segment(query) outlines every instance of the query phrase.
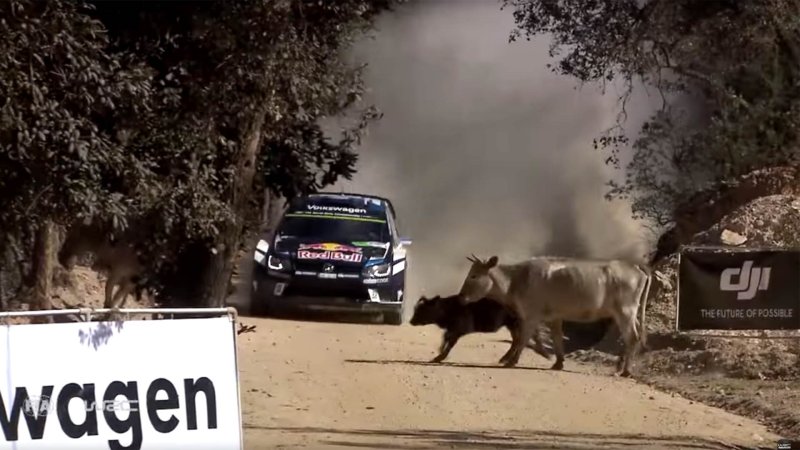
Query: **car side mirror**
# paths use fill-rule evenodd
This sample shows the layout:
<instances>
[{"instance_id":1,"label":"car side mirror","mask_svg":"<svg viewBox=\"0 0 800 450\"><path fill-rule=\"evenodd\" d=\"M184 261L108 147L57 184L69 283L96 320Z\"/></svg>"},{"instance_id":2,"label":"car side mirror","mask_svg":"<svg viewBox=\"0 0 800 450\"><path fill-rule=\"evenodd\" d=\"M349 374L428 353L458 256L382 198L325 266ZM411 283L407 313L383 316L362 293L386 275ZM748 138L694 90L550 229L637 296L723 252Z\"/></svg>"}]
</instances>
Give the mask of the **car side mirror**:
<instances>
[{"instance_id":1,"label":"car side mirror","mask_svg":"<svg viewBox=\"0 0 800 450\"><path fill-rule=\"evenodd\" d=\"M400 244L403 246L411 246L413 242L410 238L400 238Z\"/></svg>"}]
</instances>

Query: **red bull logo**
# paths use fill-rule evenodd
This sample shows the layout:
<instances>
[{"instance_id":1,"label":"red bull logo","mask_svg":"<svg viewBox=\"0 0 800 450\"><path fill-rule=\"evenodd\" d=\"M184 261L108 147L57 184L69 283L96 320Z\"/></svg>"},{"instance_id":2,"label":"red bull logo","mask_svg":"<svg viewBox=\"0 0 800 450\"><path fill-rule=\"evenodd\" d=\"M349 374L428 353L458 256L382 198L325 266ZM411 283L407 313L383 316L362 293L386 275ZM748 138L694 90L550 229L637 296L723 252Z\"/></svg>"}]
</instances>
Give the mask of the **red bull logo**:
<instances>
[{"instance_id":1,"label":"red bull logo","mask_svg":"<svg viewBox=\"0 0 800 450\"><path fill-rule=\"evenodd\" d=\"M316 243L312 244L300 244L298 251L299 250L314 250L321 251L340 252L361 253L361 248L353 246L344 245L333 243Z\"/></svg>"},{"instance_id":2,"label":"red bull logo","mask_svg":"<svg viewBox=\"0 0 800 450\"><path fill-rule=\"evenodd\" d=\"M297 255L298 259L312 259L331 260L351 262L361 262L363 257L360 249L362 248L332 243L321 243L317 244L300 244Z\"/></svg>"}]
</instances>

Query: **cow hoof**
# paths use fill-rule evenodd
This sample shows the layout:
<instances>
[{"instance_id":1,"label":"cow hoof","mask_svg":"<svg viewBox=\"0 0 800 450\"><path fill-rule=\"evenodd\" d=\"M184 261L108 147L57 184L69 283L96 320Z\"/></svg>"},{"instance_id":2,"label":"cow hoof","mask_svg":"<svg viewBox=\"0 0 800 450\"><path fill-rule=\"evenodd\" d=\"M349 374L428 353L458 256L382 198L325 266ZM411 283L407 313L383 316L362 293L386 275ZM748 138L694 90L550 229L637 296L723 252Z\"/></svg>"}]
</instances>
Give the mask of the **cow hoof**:
<instances>
[{"instance_id":1,"label":"cow hoof","mask_svg":"<svg viewBox=\"0 0 800 450\"><path fill-rule=\"evenodd\" d=\"M503 367L510 368L516 366L517 362L518 361L509 360L502 363Z\"/></svg>"},{"instance_id":2,"label":"cow hoof","mask_svg":"<svg viewBox=\"0 0 800 450\"><path fill-rule=\"evenodd\" d=\"M444 359L444 358L437 356L429 361L429 363L441 363Z\"/></svg>"},{"instance_id":3,"label":"cow hoof","mask_svg":"<svg viewBox=\"0 0 800 450\"><path fill-rule=\"evenodd\" d=\"M554 366L551 366L551 370L563 370L563 362L559 361L557 361L557 362L552 365Z\"/></svg>"},{"instance_id":4,"label":"cow hoof","mask_svg":"<svg viewBox=\"0 0 800 450\"><path fill-rule=\"evenodd\" d=\"M627 370L623 370L623 371L619 373L619 377L627 378L631 377L631 373Z\"/></svg>"}]
</instances>

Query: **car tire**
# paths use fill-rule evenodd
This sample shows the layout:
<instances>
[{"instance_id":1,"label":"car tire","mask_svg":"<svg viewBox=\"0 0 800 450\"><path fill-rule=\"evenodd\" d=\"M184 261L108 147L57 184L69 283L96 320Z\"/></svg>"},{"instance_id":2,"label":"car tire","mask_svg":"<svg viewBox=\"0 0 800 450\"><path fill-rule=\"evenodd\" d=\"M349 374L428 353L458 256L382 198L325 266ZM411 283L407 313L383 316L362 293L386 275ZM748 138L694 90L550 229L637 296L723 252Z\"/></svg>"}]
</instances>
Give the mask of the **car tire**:
<instances>
[{"instance_id":1,"label":"car tire","mask_svg":"<svg viewBox=\"0 0 800 450\"><path fill-rule=\"evenodd\" d=\"M270 311L269 306L262 301L259 301L254 298L251 301L251 306L250 311L253 316L263 317L268 315Z\"/></svg>"},{"instance_id":2,"label":"car tire","mask_svg":"<svg viewBox=\"0 0 800 450\"><path fill-rule=\"evenodd\" d=\"M385 324L398 326L403 324L403 313L401 309L396 311L387 311L383 313L383 323Z\"/></svg>"},{"instance_id":3,"label":"car tire","mask_svg":"<svg viewBox=\"0 0 800 450\"><path fill-rule=\"evenodd\" d=\"M255 289L251 288L250 303L250 313L255 316L266 316L270 314L272 308L270 306L268 298L265 294L261 289L261 284L259 284L259 288Z\"/></svg>"},{"instance_id":4,"label":"car tire","mask_svg":"<svg viewBox=\"0 0 800 450\"><path fill-rule=\"evenodd\" d=\"M404 320L405 310L405 303L404 301L395 309L389 310L383 312L383 323L385 324L398 326L403 324Z\"/></svg>"}]
</instances>

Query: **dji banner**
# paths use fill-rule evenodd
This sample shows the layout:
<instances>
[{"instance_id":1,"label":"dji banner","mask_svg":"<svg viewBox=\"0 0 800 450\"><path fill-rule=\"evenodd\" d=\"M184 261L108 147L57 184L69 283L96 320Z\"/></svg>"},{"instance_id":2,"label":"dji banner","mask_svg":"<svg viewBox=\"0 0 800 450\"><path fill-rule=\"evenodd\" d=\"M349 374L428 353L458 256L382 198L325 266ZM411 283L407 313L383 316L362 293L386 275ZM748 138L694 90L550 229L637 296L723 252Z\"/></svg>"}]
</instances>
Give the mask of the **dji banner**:
<instances>
[{"instance_id":1,"label":"dji banner","mask_svg":"<svg viewBox=\"0 0 800 450\"><path fill-rule=\"evenodd\" d=\"M678 278L678 311L677 330L800 330L800 250L736 250L692 247L681 250Z\"/></svg>"}]
</instances>

